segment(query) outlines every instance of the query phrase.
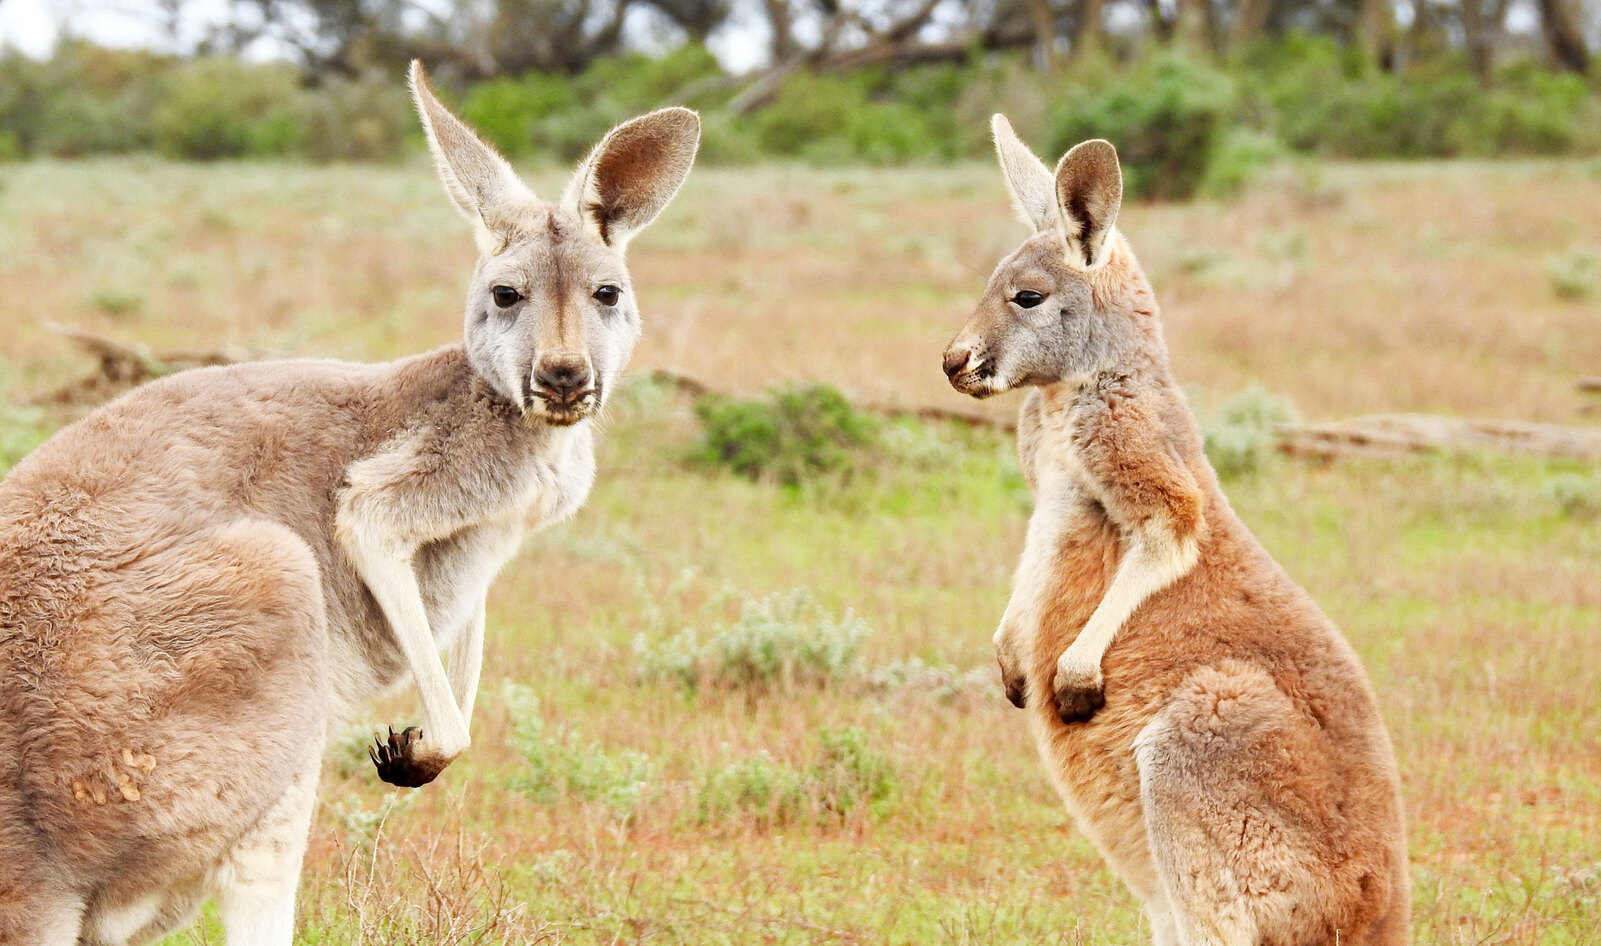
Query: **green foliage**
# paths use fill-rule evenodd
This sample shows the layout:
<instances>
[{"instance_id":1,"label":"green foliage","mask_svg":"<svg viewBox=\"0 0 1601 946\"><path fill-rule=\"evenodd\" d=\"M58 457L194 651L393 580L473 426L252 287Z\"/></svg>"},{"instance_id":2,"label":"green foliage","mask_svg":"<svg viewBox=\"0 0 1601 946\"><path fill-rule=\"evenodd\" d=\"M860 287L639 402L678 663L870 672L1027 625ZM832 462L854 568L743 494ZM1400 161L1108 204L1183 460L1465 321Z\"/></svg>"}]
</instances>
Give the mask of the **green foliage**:
<instances>
[{"instance_id":1,"label":"green foliage","mask_svg":"<svg viewBox=\"0 0 1601 946\"><path fill-rule=\"evenodd\" d=\"M412 141L421 141L421 134L406 89L391 76L380 72L370 72L354 78L336 77L328 79L312 94L304 95L296 116L299 126L297 154L314 161L379 161L393 159L404 153Z\"/></svg>"},{"instance_id":2,"label":"green foliage","mask_svg":"<svg viewBox=\"0 0 1601 946\"><path fill-rule=\"evenodd\" d=\"M786 594L742 599L739 618L731 625L719 627L704 642L692 627L653 647L642 637L635 639L636 671L641 679L663 679L675 681L691 691L704 687L756 691L791 690L802 687L825 687L857 673L859 649L871 630L849 612L838 618L826 612L804 588Z\"/></svg>"},{"instance_id":3,"label":"green foliage","mask_svg":"<svg viewBox=\"0 0 1601 946\"><path fill-rule=\"evenodd\" d=\"M695 819L701 825L744 823L757 830L764 831L798 822L809 808L807 777L804 771L773 759L766 751L757 754L727 761L709 768L701 776L694 803Z\"/></svg>"},{"instance_id":4,"label":"green foliage","mask_svg":"<svg viewBox=\"0 0 1601 946\"><path fill-rule=\"evenodd\" d=\"M513 720L512 741L526 764L523 773L512 781L515 789L540 804L552 804L566 797L599 804L610 816L622 822L633 819L645 795L655 766L646 754L633 750L608 751L597 744L578 742L570 732L558 738L547 735L537 698L527 687L508 685L502 695Z\"/></svg>"},{"instance_id":5,"label":"green foliage","mask_svg":"<svg viewBox=\"0 0 1601 946\"><path fill-rule=\"evenodd\" d=\"M542 134L542 124L576 107L577 99L571 83L560 78L538 74L530 74L519 79L503 78L486 81L473 87L461 104L461 116L507 157L520 157L532 151Z\"/></svg>"},{"instance_id":6,"label":"green foliage","mask_svg":"<svg viewBox=\"0 0 1601 946\"><path fill-rule=\"evenodd\" d=\"M570 161L579 158L614 125L644 111L672 104L717 105L719 98L696 89L715 85L711 81L722 75L716 60L704 46L687 44L657 58L636 53L598 60L578 76L540 73L487 80L470 89L461 103L461 115L506 155L513 157L536 156L549 160Z\"/></svg>"},{"instance_id":7,"label":"green foliage","mask_svg":"<svg viewBox=\"0 0 1601 946\"><path fill-rule=\"evenodd\" d=\"M1601 120L1601 97L1578 76L1552 73L1525 60L1502 68L1491 88L1483 88L1463 65L1450 59L1420 62L1403 75L1370 71L1359 55L1327 38L1293 34L1275 42L1258 44L1241 57L1238 67L1247 78L1241 86L1248 91L1241 119L1268 128L1293 149L1327 155L1362 158L1391 157L1417 158L1468 155L1546 154L1593 151L1601 145L1596 129Z\"/></svg>"},{"instance_id":8,"label":"green foliage","mask_svg":"<svg viewBox=\"0 0 1601 946\"><path fill-rule=\"evenodd\" d=\"M1118 148L1126 195L1185 200L1199 190L1220 148L1236 106L1236 89L1229 77L1213 68L1170 52L1140 61L1131 71L1070 89L1053 112L1044 149L1048 155L1058 155L1085 139L1106 138Z\"/></svg>"},{"instance_id":9,"label":"green foliage","mask_svg":"<svg viewBox=\"0 0 1601 946\"><path fill-rule=\"evenodd\" d=\"M1128 196L1167 199L1232 196L1264 165L1288 151L1353 158L1601 153L1601 87L1580 75L1556 72L1530 57L1509 58L1484 85L1456 53L1413 55L1402 72L1381 72L1364 54L1329 37L1291 33L1262 40L1220 63L1159 45L1120 61L1088 55L1045 73L1032 68L1023 54L974 55L968 62L864 68L848 72L797 71L784 79L768 102L746 115L726 108L745 81L726 75L705 46L689 42L656 57L637 53L598 58L579 74L535 73L491 78L458 90L462 116L509 157L564 162L575 160L615 123L664 104L685 104L702 111L704 162L745 163L776 156L821 164L883 164L987 158L989 113L1004 110L1048 162L1087 137L1107 137L1121 152ZM289 65L204 56L188 59L66 41L47 62L0 50L0 160L153 150L184 159L292 157L317 161L384 160L418 146L421 139L402 84L390 72L322 76L311 86Z\"/></svg>"},{"instance_id":10,"label":"green foliage","mask_svg":"<svg viewBox=\"0 0 1601 946\"><path fill-rule=\"evenodd\" d=\"M1561 255L1551 257L1547 262L1547 273L1553 292L1563 299L1576 300L1585 299L1594 295L1601 280L1601 263L1594 252L1579 248L1575 248Z\"/></svg>"},{"instance_id":11,"label":"green foliage","mask_svg":"<svg viewBox=\"0 0 1601 946\"><path fill-rule=\"evenodd\" d=\"M148 115L164 74L173 60L144 52L104 49L79 41L63 41L52 59L40 63L13 51L0 51L0 137L7 139L10 156L42 155L71 157L103 152L149 148L153 142Z\"/></svg>"},{"instance_id":12,"label":"green foliage","mask_svg":"<svg viewBox=\"0 0 1601 946\"><path fill-rule=\"evenodd\" d=\"M1548 493L1564 516L1571 518L1601 518L1601 475L1593 472L1588 473L1568 472L1552 476L1547 483Z\"/></svg>"},{"instance_id":13,"label":"green foliage","mask_svg":"<svg viewBox=\"0 0 1601 946\"><path fill-rule=\"evenodd\" d=\"M742 399L711 395L700 398L694 408L703 430L694 460L707 465L725 467L742 476L797 486L820 476L847 474L860 466L863 454L877 443L881 427L876 419L855 409L837 389L824 385L800 385L771 390L757 399Z\"/></svg>"},{"instance_id":14,"label":"green foliage","mask_svg":"<svg viewBox=\"0 0 1601 946\"><path fill-rule=\"evenodd\" d=\"M866 734L858 728L820 730L821 758L805 769L777 761L765 752L711 766L701 775L693 806L699 825L736 825L763 831L804 823L824 826L843 822L856 812L874 816L883 814L897 784L896 773L889 759L869 746Z\"/></svg>"},{"instance_id":15,"label":"green foliage","mask_svg":"<svg viewBox=\"0 0 1601 946\"><path fill-rule=\"evenodd\" d=\"M845 75L802 72L788 78L772 102L755 114L752 121L755 138L765 153L802 158L817 163L854 163L887 164L928 158L942 159L959 155L951 130L948 106L959 91L959 74L946 68L901 71L893 75L874 70Z\"/></svg>"},{"instance_id":16,"label":"green foliage","mask_svg":"<svg viewBox=\"0 0 1601 946\"><path fill-rule=\"evenodd\" d=\"M168 77L164 97L152 113L157 148L170 156L199 160L293 154L304 130L297 117L304 101L295 71L286 64L250 65L235 59L218 57L195 59L175 69Z\"/></svg>"},{"instance_id":17,"label":"green foliage","mask_svg":"<svg viewBox=\"0 0 1601 946\"><path fill-rule=\"evenodd\" d=\"M1200 192L1208 197L1225 198L1236 195L1265 168L1285 158L1288 152L1279 140L1268 133L1241 127L1234 127L1226 131L1212 155L1199 188Z\"/></svg>"},{"instance_id":18,"label":"green foliage","mask_svg":"<svg viewBox=\"0 0 1601 946\"><path fill-rule=\"evenodd\" d=\"M1297 421L1297 414L1292 404L1286 399L1254 385L1230 398L1204 417L1202 426L1207 456L1219 476L1226 479L1253 472L1260 468L1280 438L1279 427Z\"/></svg>"}]
</instances>

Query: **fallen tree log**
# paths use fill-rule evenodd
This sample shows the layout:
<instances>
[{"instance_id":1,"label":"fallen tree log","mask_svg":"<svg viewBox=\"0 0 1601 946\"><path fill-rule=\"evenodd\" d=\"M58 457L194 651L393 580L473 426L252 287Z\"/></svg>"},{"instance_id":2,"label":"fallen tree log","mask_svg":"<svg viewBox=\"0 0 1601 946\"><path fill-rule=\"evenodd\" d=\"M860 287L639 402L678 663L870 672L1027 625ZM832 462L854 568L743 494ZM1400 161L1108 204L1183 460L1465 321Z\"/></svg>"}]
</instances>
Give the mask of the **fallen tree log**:
<instances>
[{"instance_id":1,"label":"fallen tree log","mask_svg":"<svg viewBox=\"0 0 1601 946\"><path fill-rule=\"evenodd\" d=\"M56 324L47 324L47 329L68 339L99 362L96 371L32 399L36 405L64 408L86 408L105 402L142 383L185 369L237 363L262 357L259 353L234 349L196 352L178 352L156 355L143 345L119 342L100 335Z\"/></svg>"},{"instance_id":2,"label":"fallen tree log","mask_svg":"<svg viewBox=\"0 0 1601 946\"><path fill-rule=\"evenodd\" d=\"M1371 415L1332 423L1289 425L1280 429L1280 449L1287 454L1328 458L1343 456L1381 456L1430 451L1494 450L1500 452L1601 461L1601 428L1520 421L1468 419L1422 414Z\"/></svg>"}]
</instances>

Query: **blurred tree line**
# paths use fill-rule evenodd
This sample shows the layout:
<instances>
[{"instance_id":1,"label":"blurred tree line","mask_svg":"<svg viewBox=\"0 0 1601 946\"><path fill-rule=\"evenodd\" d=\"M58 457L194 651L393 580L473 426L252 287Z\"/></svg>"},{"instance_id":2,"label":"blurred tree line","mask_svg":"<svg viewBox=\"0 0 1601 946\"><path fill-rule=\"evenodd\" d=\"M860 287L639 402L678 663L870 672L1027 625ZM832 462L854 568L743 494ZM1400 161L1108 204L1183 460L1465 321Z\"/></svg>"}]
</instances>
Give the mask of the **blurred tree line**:
<instances>
[{"instance_id":1,"label":"blurred tree line","mask_svg":"<svg viewBox=\"0 0 1601 946\"><path fill-rule=\"evenodd\" d=\"M465 116L511 156L571 160L610 124L640 110L674 102L699 107L706 116L705 158L723 163L791 156L820 163L956 159L985 153L988 114L1003 109L1040 150L1054 154L1085 136L1109 136L1122 150L1135 193L1174 197L1236 188L1256 166L1289 151L1355 157L1601 153L1601 80L1591 54L1601 23L1599 0L230 0L227 15L186 55L107 49L69 38L45 62L0 52L0 158L151 150L190 159L289 155L315 160L374 160L406 153L419 141L400 78L409 59L421 57ZM193 0L153 0L175 41ZM708 40L758 66L733 75L708 50Z\"/></svg>"}]
</instances>

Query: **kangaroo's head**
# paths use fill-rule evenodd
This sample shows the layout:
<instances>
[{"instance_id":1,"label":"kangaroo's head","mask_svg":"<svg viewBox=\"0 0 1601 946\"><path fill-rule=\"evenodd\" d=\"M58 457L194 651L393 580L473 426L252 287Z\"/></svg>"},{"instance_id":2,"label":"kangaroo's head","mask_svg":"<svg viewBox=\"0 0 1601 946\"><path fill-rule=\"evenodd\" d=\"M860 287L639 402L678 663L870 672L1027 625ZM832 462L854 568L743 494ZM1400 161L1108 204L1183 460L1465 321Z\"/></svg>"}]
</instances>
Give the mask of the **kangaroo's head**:
<instances>
[{"instance_id":1,"label":"kangaroo's head","mask_svg":"<svg viewBox=\"0 0 1601 946\"><path fill-rule=\"evenodd\" d=\"M1123 364L1150 345L1154 310L1148 286L1132 254L1114 226L1122 198L1122 179L1116 151L1106 140L1090 140L1073 147L1059 162L1054 174L1018 139L1004 116L997 114L991 122L999 160L1016 208L1036 233L998 264L973 315L951 343L944 356L944 371L955 389L979 399L1017 387L1083 379Z\"/></svg>"},{"instance_id":2,"label":"kangaroo's head","mask_svg":"<svg viewBox=\"0 0 1601 946\"><path fill-rule=\"evenodd\" d=\"M689 173L699 142L699 117L687 108L665 108L625 122L608 133L582 163L556 203L539 200L498 155L440 103L430 89L420 63L412 63L411 87L437 169L458 209L473 223L481 253L467 295L464 344L473 368L499 395L520 406L526 417L566 427L598 412L639 338L642 324L623 255L628 241L663 210Z\"/></svg>"}]
</instances>

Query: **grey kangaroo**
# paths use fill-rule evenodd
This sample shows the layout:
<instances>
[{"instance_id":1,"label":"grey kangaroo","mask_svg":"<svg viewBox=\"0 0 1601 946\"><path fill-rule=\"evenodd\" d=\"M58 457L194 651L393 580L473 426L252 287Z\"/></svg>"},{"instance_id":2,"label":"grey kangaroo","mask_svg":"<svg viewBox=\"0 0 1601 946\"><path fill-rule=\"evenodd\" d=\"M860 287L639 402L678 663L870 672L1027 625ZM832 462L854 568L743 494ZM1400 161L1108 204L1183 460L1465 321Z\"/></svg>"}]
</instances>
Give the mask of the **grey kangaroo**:
<instances>
[{"instance_id":1,"label":"grey kangaroo","mask_svg":"<svg viewBox=\"0 0 1601 946\"><path fill-rule=\"evenodd\" d=\"M363 703L411 676L421 696L421 725L384 737L372 752L380 777L399 786L423 786L466 749L481 663L487 587L526 531L569 517L585 500L595 473L590 419L603 407L642 330L623 252L629 240L664 209L690 170L699 141L699 118L686 108L667 108L619 125L596 146L555 203L538 200L502 159L441 105L414 63L410 83L437 169L457 207L473 224L481 252L466 295L464 343L382 365L296 359L184 372L137 389L55 435L0 483L0 858L0 944L143 944L185 923L204 899L216 897L230 946L282 946L292 941L295 899L326 733Z\"/></svg>"}]
</instances>

